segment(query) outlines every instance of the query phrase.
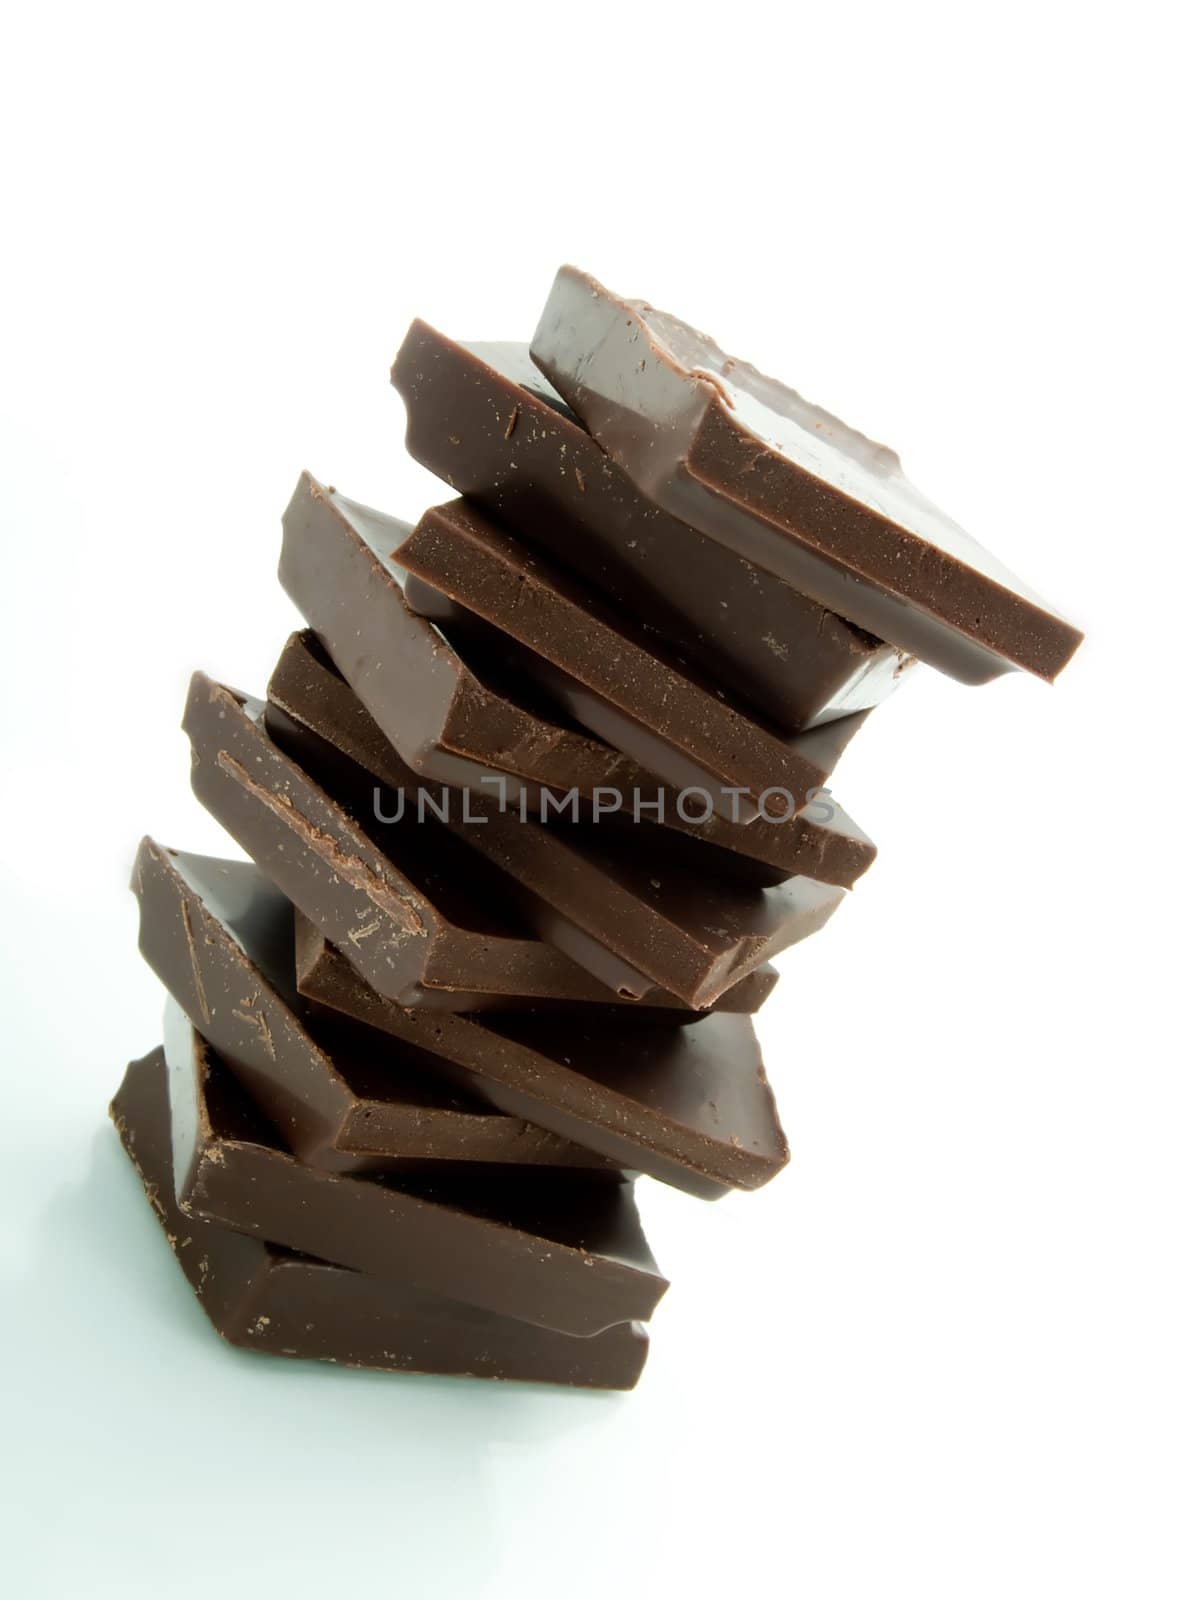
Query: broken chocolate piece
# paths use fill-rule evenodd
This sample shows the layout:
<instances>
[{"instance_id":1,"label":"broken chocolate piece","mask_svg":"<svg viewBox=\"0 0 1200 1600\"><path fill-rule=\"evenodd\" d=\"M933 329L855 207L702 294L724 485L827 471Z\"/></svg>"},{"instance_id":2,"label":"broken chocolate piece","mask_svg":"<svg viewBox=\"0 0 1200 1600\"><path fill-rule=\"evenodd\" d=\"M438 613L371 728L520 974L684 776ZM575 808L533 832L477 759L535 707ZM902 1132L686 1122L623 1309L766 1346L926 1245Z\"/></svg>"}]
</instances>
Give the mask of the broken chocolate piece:
<instances>
[{"instance_id":1,"label":"broken chocolate piece","mask_svg":"<svg viewBox=\"0 0 1200 1600\"><path fill-rule=\"evenodd\" d=\"M371 711L361 699L359 723L372 719L404 762L423 777L492 797L523 816L540 816L545 794L547 817L575 791L588 799L598 793L627 809L605 818L611 828L628 817L636 794L649 795L660 782L651 773L536 702L536 691L500 674L498 661L484 662L476 652L407 609L402 587L373 578L385 570L325 492L301 483L284 524L296 507L308 517L290 522L296 544L314 558L323 539L306 536L311 522L328 522L361 558L346 564L359 580L354 590L363 604L352 630L327 632L359 680L355 696L370 694ZM685 821L702 809L682 802L676 789L662 792L662 846L674 839L697 871L702 858L718 863L720 874L767 886L797 874L850 888L875 859L875 846L826 791L791 818L755 819L739 826L714 813L704 821ZM292 635L270 679L269 700L294 715L314 691L314 682L330 675L331 659L313 631ZM353 579L305 559L304 574L311 585L292 589L303 611L326 611L321 595L347 591ZM404 640L419 640L425 655L396 653ZM351 644L355 629L372 642L366 651ZM438 661L451 669L438 679Z\"/></svg>"},{"instance_id":2,"label":"broken chocolate piece","mask_svg":"<svg viewBox=\"0 0 1200 1600\"><path fill-rule=\"evenodd\" d=\"M287 711L267 703L266 724L274 742L335 794L363 792L367 775L389 787L388 805L421 807L429 798L452 833L485 856L510 881L510 897L536 932L616 991L642 997L653 980L692 1008L708 1007L771 955L822 927L845 892L801 877L769 889L724 881L715 869L699 870L670 860L654 823L618 830L590 823L546 823L522 818L495 799L431 790L399 757L341 677L312 658L304 684L294 683Z\"/></svg>"},{"instance_id":3,"label":"broken chocolate piece","mask_svg":"<svg viewBox=\"0 0 1200 1600\"><path fill-rule=\"evenodd\" d=\"M428 510L395 550L395 560L432 590L509 636L547 667L542 682L577 721L676 788L707 796L718 813L740 823L759 812L771 817L791 814L824 784L845 746L869 713L861 712L787 739L671 663L576 582L521 545L466 501L458 500ZM406 583L406 594L411 607L430 615L425 589L419 601Z\"/></svg>"},{"instance_id":4,"label":"broken chocolate piece","mask_svg":"<svg viewBox=\"0 0 1200 1600\"><path fill-rule=\"evenodd\" d=\"M460 344L418 320L411 327L392 368L392 382L406 402L408 453L518 536L596 588L677 652L676 665L692 663L716 686L730 685L766 719L792 732L878 704L899 681L906 656L799 594L794 588L653 505L602 451L532 363L527 347L516 344Z\"/></svg>"},{"instance_id":5,"label":"broken chocolate piece","mask_svg":"<svg viewBox=\"0 0 1200 1600\"><path fill-rule=\"evenodd\" d=\"M470 634L450 636L415 615L405 598L406 573L390 555L410 526L362 507L302 474L284 517L279 579L319 636L327 652L407 764L422 775L518 803L531 786L533 814L538 816L543 792L597 794L631 812L639 796L652 798L663 791L662 778L571 724L567 714L545 702L545 694L503 667L503 654L479 649ZM788 815L759 818L750 804L740 804L737 826L666 786L661 819L668 830L699 839L788 875L801 873L848 887L871 862L875 848L825 791ZM849 717L832 727L819 749L830 768L859 722Z\"/></svg>"},{"instance_id":6,"label":"broken chocolate piece","mask_svg":"<svg viewBox=\"0 0 1200 1600\"><path fill-rule=\"evenodd\" d=\"M401 1007L381 997L320 937L299 927L297 979L301 994L437 1055L440 1067L453 1081L473 1089L498 1107L531 1119L597 1152L624 1169L643 1172L702 1198L715 1198L731 1187L751 1189L764 1185L785 1166L789 1154L749 1017L714 1013L686 1027L645 1027L632 1009L624 1018L600 1022L546 1014L493 1013L477 1016Z\"/></svg>"},{"instance_id":7,"label":"broken chocolate piece","mask_svg":"<svg viewBox=\"0 0 1200 1600\"><path fill-rule=\"evenodd\" d=\"M711 1009L702 1012L618 1001L612 1004L480 994L467 991L419 989L411 998L394 1001L396 1005L434 1011L449 1010L457 1012L535 1012L557 1015L564 1024L571 1015L583 1021L604 1022L635 1018L639 1025L659 1024L672 1027L689 1024L715 1012L754 1016L777 986L778 970L768 962L725 992ZM312 922L295 913L297 970L306 970L324 956L345 963Z\"/></svg>"},{"instance_id":8,"label":"broken chocolate piece","mask_svg":"<svg viewBox=\"0 0 1200 1600\"><path fill-rule=\"evenodd\" d=\"M524 1141L548 1140L544 1164L642 1170L703 1197L763 1184L787 1163L787 1151L749 1017L713 1014L686 1027L589 1021L574 1013L464 1015L386 1003L342 958L309 935L297 943L319 954L313 970L296 968L300 992L342 1014L335 1018L307 1011L301 1020L283 1000L293 953L286 900L254 866L165 851L148 840L140 852L133 880L141 911L140 949L190 1019L221 1055L300 1160L333 1171L403 1171L433 1160L520 1161ZM512 1112L496 1127L479 1126L489 1106L501 1111L518 1101L536 1109L536 1122Z\"/></svg>"},{"instance_id":9,"label":"broken chocolate piece","mask_svg":"<svg viewBox=\"0 0 1200 1600\"><path fill-rule=\"evenodd\" d=\"M408 1170L460 1162L577 1168L602 1164L595 1155L521 1119L502 1115L480 1097L449 1086L434 1059L363 1029L331 1025L299 1000L295 984L293 908L253 865L170 851L146 838L139 849L132 880L140 913L139 948L174 1000L235 1071L243 1087L301 1160L330 1171Z\"/></svg>"},{"instance_id":10,"label":"broken chocolate piece","mask_svg":"<svg viewBox=\"0 0 1200 1600\"><path fill-rule=\"evenodd\" d=\"M164 1057L161 1049L130 1065L109 1112L182 1271L214 1328L231 1344L259 1352L399 1371L533 1381L627 1390L636 1383L649 1348L645 1330L637 1324L621 1324L589 1338L579 1338L496 1315L393 1281L385 1281L281 1248L183 1214L175 1201L171 1157L171 1131Z\"/></svg>"},{"instance_id":11,"label":"broken chocolate piece","mask_svg":"<svg viewBox=\"0 0 1200 1600\"><path fill-rule=\"evenodd\" d=\"M641 1232L632 1184L578 1174L510 1172L501 1180L460 1162L452 1176L371 1178L333 1175L298 1162L172 999L163 1031L169 1079L176 1197L184 1213L386 1280L404 1283L502 1315L577 1336L590 1336L620 1323L649 1319L666 1288Z\"/></svg>"},{"instance_id":12,"label":"broken chocolate piece","mask_svg":"<svg viewBox=\"0 0 1200 1600\"><path fill-rule=\"evenodd\" d=\"M547 664L549 689L573 717L674 788L698 790L719 814L743 825L761 810L771 817L789 817L822 787L865 711L787 740L654 654L596 600L462 501L431 509L413 529L337 497L340 510L356 512L358 528L376 557L376 572L397 582L397 563L474 615L512 637ZM319 486L303 478L286 515L280 579L313 623L340 670L374 715L381 716L369 677L394 672L395 650L370 648L377 635L355 611L355 588L342 579L361 553L345 547L331 553L313 549L314 541L334 537L329 516L306 514L302 499L328 499ZM395 744L419 772L422 764L404 737ZM316 579L311 568L319 565L338 574L335 581ZM391 556L382 542L391 532L401 540ZM579 689L576 695L563 695L563 677ZM436 663L438 678L445 680L448 663ZM353 648L342 630L352 629Z\"/></svg>"},{"instance_id":13,"label":"broken chocolate piece","mask_svg":"<svg viewBox=\"0 0 1200 1600\"><path fill-rule=\"evenodd\" d=\"M555 280L531 347L532 358L610 457L660 509L689 523L820 604L964 683L983 683L1016 665L1051 681L1070 659L1083 636L909 483L896 456L748 364L726 356L707 336L644 302L622 299L576 268L563 267Z\"/></svg>"},{"instance_id":14,"label":"broken chocolate piece","mask_svg":"<svg viewBox=\"0 0 1200 1600\"><path fill-rule=\"evenodd\" d=\"M500 664L512 682L529 684L557 699L559 709L617 748L636 753L638 761L655 772L659 781L648 795L633 794L632 812L636 819L646 811L657 821L662 795L674 793L677 816L704 819L711 814L741 825L755 822L771 826L787 822L803 807L830 795L822 783L799 794L792 785L771 785L755 799L749 786L716 785L715 777L597 692L411 572L405 578L405 599L411 610L437 625L439 632L456 641L468 637L485 649L490 659ZM802 747L805 761L816 759L830 772L867 713L859 713L813 729L791 742ZM619 811L615 794L592 802L593 819ZM668 773L680 787L673 792L665 785Z\"/></svg>"},{"instance_id":15,"label":"broken chocolate piece","mask_svg":"<svg viewBox=\"0 0 1200 1600\"><path fill-rule=\"evenodd\" d=\"M295 905L311 918L373 985L390 998L405 999L416 986L613 1003L617 994L547 943L529 934L508 909L512 882L442 825L413 811L388 824L375 819L372 784L356 795L344 789L337 801L271 738L264 721L266 706L195 674L183 722L193 744L193 791ZM674 998L645 979L640 997L650 1007L670 1006Z\"/></svg>"}]
</instances>

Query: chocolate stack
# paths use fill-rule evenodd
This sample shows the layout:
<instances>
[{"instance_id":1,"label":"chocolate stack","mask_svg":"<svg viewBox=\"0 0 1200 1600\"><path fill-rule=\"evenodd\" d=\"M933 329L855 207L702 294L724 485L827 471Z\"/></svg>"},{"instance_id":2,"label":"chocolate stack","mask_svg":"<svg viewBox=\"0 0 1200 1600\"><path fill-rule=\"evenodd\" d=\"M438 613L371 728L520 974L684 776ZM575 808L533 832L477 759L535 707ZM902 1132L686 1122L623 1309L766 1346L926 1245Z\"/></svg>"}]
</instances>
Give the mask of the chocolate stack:
<instances>
[{"instance_id":1,"label":"chocolate stack","mask_svg":"<svg viewBox=\"0 0 1200 1600\"><path fill-rule=\"evenodd\" d=\"M910 486L895 457L673 319L563 268L532 345L464 345L414 323L391 374L408 410L408 450L459 495L408 526L303 476L285 513L280 578L310 627L287 642L262 701L196 674L185 711L196 793L254 864L188 855L144 841L134 871L143 953L169 990L164 1046L130 1067L112 1113L181 1265L213 1323L231 1342L270 1352L397 1369L629 1388L646 1359L645 1324L666 1287L639 1226L633 1177L643 1173L706 1199L767 1183L788 1158L751 1020L776 983L770 957L821 928L874 857L874 847L825 787L842 750L915 659L975 684L1018 666L1052 680L1081 637Z\"/></svg>"}]
</instances>

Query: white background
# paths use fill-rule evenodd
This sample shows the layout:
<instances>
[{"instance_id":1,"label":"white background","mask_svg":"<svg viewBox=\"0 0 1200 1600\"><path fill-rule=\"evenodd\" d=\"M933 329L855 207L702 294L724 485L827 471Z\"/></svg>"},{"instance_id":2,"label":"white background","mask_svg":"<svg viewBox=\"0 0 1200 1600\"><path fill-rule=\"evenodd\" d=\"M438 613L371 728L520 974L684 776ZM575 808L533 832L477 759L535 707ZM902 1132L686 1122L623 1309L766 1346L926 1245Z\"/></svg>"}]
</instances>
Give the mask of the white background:
<instances>
[{"instance_id":1,"label":"white background","mask_svg":"<svg viewBox=\"0 0 1200 1600\"><path fill-rule=\"evenodd\" d=\"M1194 1596L1197 1591L1197 1096L1195 1033L1196 286L1194 65L1179 5L736 5L705 23L701 6L526 4L513 7L27 5L6 10L0 54L4 179L0 370L4 732L0 1149L5 1378L2 1557L17 1596L316 1596L338 1591L457 1597L792 1594L809 1597ZM901 452L916 482L1089 631L1088 643L1054 691L1016 676L974 693L918 674L851 748L835 791L881 845L880 862L825 934L791 954L762 1030L795 1160L769 1190L708 1206L644 1183L646 1223L673 1284L640 1389L618 1398L313 1369L227 1351L189 1300L103 1115L125 1061L155 1040L161 996L138 960L126 873L139 834L220 852L221 834L190 798L179 711L192 667L258 691L295 617L274 583L279 514L301 467L403 516L446 494L406 459L388 363L414 313L462 337L526 338L562 259L677 311Z\"/></svg>"}]
</instances>

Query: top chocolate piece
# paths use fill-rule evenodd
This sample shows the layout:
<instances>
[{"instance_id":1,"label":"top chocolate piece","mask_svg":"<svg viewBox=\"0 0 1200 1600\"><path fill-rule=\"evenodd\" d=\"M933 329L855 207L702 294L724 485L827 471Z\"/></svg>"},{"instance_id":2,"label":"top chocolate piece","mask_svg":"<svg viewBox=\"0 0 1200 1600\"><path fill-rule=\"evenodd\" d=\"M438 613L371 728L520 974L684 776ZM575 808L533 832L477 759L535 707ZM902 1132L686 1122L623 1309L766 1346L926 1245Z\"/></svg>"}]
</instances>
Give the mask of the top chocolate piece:
<instances>
[{"instance_id":1,"label":"top chocolate piece","mask_svg":"<svg viewBox=\"0 0 1200 1600\"><path fill-rule=\"evenodd\" d=\"M1016 666L1051 681L1070 659L1083 636L909 483L896 456L753 367L728 356L707 336L643 302L621 299L574 267L559 270L530 350L534 360L600 444L651 501L840 615L964 683L983 683Z\"/></svg>"},{"instance_id":2,"label":"top chocolate piece","mask_svg":"<svg viewBox=\"0 0 1200 1600\"><path fill-rule=\"evenodd\" d=\"M392 369L392 382L406 403L408 453L523 539L588 582L727 692L731 691L782 729L793 732L870 707L890 694L910 659L807 599L789 585L657 508L603 452L534 366L526 346L510 343L463 345L418 320L410 328Z\"/></svg>"}]
</instances>

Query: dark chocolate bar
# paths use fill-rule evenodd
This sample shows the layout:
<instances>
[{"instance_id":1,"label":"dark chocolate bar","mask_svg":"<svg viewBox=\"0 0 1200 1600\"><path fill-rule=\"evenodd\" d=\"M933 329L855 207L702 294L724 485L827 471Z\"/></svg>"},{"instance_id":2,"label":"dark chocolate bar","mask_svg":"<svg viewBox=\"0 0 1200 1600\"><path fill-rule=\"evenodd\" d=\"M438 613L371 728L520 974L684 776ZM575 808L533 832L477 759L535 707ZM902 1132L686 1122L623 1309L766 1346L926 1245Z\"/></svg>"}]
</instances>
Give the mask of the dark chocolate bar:
<instances>
[{"instance_id":1,"label":"dark chocolate bar","mask_svg":"<svg viewBox=\"0 0 1200 1600\"><path fill-rule=\"evenodd\" d=\"M630 1017L594 1022L573 1017L525 1013L456 1014L401 1007L379 996L318 933L297 919L297 982L302 994L338 1012L437 1054L440 1068L454 1081L475 1089L497 1107L530 1118L595 1151L623 1169L645 1173L702 1198L715 1198L731 1187L753 1189L764 1185L786 1165L788 1152L749 1016L714 1013L686 1027L648 1027Z\"/></svg>"},{"instance_id":2,"label":"dark chocolate bar","mask_svg":"<svg viewBox=\"0 0 1200 1600\"><path fill-rule=\"evenodd\" d=\"M575 720L674 787L707 796L715 810L737 823L758 812L770 817L791 813L826 782L839 756L868 713L861 712L787 739L674 665L576 583L520 544L466 501L456 500L428 510L395 550L395 560L431 588L517 642L547 666L542 682ZM410 606L429 614L406 587Z\"/></svg>"},{"instance_id":3,"label":"dark chocolate bar","mask_svg":"<svg viewBox=\"0 0 1200 1600\"><path fill-rule=\"evenodd\" d=\"M132 879L140 910L139 947L149 964L191 1021L235 1069L244 1088L302 1161L335 1172L421 1169L448 1163L511 1164L574 1168L607 1166L600 1157L522 1119L500 1114L482 1098L447 1084L435 1059L363 1029L331 1025L298 998L295 982L295 933L291 903L252 865L171 851L148 839L139 848Z\"/></svg>"},{"instance_id":4,"label":"dark chocolate bar","mask_svg":"<svg viewBox=\"0 0 1200 1600\"><path fill-rule=\"evenodd\" d=\"M963 682L983 683L1016 665L1051 681L1070 659L1083 636L909 483L894 452L871 441L748 364L729 357L706 336L644 302L622 299L576 268L562 267L555 281L531 347L533 359L608 455L660 509L692 525L833 612Z\"/></svg>"},{"instance_id":5,"label":"dark chocolate bar","mask_svg":"<svg viewBox=\"0 0 1200 1600\"><path fill-rule=\"evenodd\" d=\"M703 1020L707 1015L726 1013L749 1016L757 1013L778 984L779 972L770 963L762 965L728 991L706 1012L617 1002L611 1005L475 994L465 991L442 991L424 990L414 999L391 1002L405 1009L470 1013L537 1013L557 1016L565 1028L571 1017L582 1023L605 1023L636 1019L638 1025L682 1026ZM307 970L321 952L341 965L348 965L311 922L299 912L295 912L297 970Z\"/></svg>"},{"instance_id":6,"label":"dark chocolate bar","mask_svg":"<svg viewBox=\"0 0 1200 1600\"><path fill-rule=\"evenodd\" d=\"M677 653L676 665L692 664L717 686L735 686L740 697L781 728L794 732L877 704L895 687L909 658L804 597L789 585L654 506L601 450L532 363L526 346L515 344L460 344L418 320L411 327L392 368L392 382L406 402L408 453L516 535L597 588L641 626L650 628Z\"/></svg>"},{"instance_id":7,"label":"dark chocolate bar","mask_svg":"<svg viewBox=\"0 0 1200 1600\"><path fill-rule=\"evenodd\" d=\"M678 814L705 817L711 812L739 825L750 823L777 825L789 821L804 804L825 800L830 794L822 783L799 793L793 783L770 786L755 799L749 786L718 785L714 774L697 765L599 693L468 608L413 573L407 573L404 586L408 608L435 625L443 636L458 641L468 636L502 667L511 682L529 684L556 699L560 710L600 737L639 752L646 765L652 763L658 782L650 792L653 803L635 794L632 809L634 817L648 815L657 821L663 795L673 792ZM789 741L804 763L817 759L830 772L853 736L858 732L867 713L858 713L811 730ZM590 807L594 820L618 810L616 798ZM664 783L668 772L683 786L671 792ZM569 629L560 636L570 640ZM683 723L676 717L677 732Z\"/></svg>"},{"instance_id":8,"label":"dark chocolate bar","mask_svg":"<svg viewBox=\"0 0 1200 1600\"><path fill-rule=\"evenodd\" d=\"M368 776L388 787L388 806L419 807L429 798L454 834L483 855L509 880L511 902L521 908L531 928L617 992L642 996L654 981L693 1008L707 1007L772 955L823 926L845 891L798 877L770 889L724 881L717 870L671 861L654 822L615 831L597 824L544 824L511 811L494 799L433 790L404 764L342 678L310 657L306 682L294 685L286 710L268 703L266 725L275 743L336 794L363 792Z\"/></svg>"},{"instance_id":9,"label":"dark chocolate bar","mask_svg":"<svg viewBox=\"0 0 1200 1600\"><path fill-rule=\"evenodd\" d=\"M410 526L360 506L303 474L284 514L280 578L339 669L406 763L421 775L525 805L540 816L543 795L600 795L629 814L641 795L648 805L661 792L661 810L645 812L673 832L720 847L746 865L757 862L785 875L800 873L848 887L871 862L875 847L826 792L782 817L761 818L743 803L736 826L690 797L688 803L657 775L583 731L526 679L516 680L499 653L479 648L477 636L447 633L415 615L405 600L406 573L390 556ZM841 743L828 753L833 759L858 722L844 718L829 735Z\"/></svg>"},{"instance_id":10,"label":"dark chocolate bar","mask_svg":"<svg viewBox=\"0 0 1200 1600\"><path fill-rule=\"evenodd\" d=\"M195 794L281 889L385 996L405 1001L416 984L431 988L477 990L514 996L613 1002L618 993L526 929L511 909L511 881L436 820L413 811L388 824L375 819L373 785L354 795L343 789L337 801L272 739L265 723L266 706L195 674L183 722L193 745L192 783ZM679 1004L672 995L644 979L637 998L654 1009Z\"/></svg>"},{"instance_id":11,"label":"dark chocolate bar","mask_svg":"<svg viewBox=\"0 0 1200 1600\"><path fill-rule=\"evenodd\" d=\"M548 1165L598 1165L647 1173L703 1197L762 1185L787 1163L787 1151L749 1017L717 1014L681 1027L584 1020L576 1013L462 1015L386 1002L339 956L296 970L300 992L341 1014L336 1019L306 1012L302 1020L283 1002L285 980L276 969L295 958L285 899L253 865L183 855L146 843L133 876L141 910L140 949L189 1018L236 1072L239 1080L302 1161L332 1171L403 1171L423 1161L456 1159L474 1160L521 1160L522 1143L558 1134L541 1159ZM509 1114L500 1128L479 1127L468 1118L487 1115L480 1102Z\"/></svg>"},{"instance_id":12,"label":"dark chocolate bar","mask_svg":"<svg viewBox=\"0 0 1200 1600\"><path fill-rule=\"evenodd\" d=\"M581 1174L510 1172L501 1179L460 1163L450 1177L341 1177L298 1162L173 1000L169 1000L163 1035L169 1080L176 1200L190 1219L197 1217L339 1265L564 1333L588 1337L620 1323L648 1319L667 1287L644 1240L631 1184Z\"/></svg>"},{"instance_id":13,"label":"dark chocolate bar","mask_svg":"<svg viewBox=\"0 0 1200 1600\"><path fill-rule=\"evenodd\" d=\"M161 1049L130 1065L109 1112L180 1267L214 1328L231 1344L262 1353L335 1362L349 1366L448 1375L511 1379L626 1390L637 1382L649 1347L645 1331L637 1324L621 1324L589 1338L579 1338L496 1315L393 1281L385 1281L275 1246L181 1213L174 1196L170 1119L165 1063Z\"/></svg>"}]
</instances>

